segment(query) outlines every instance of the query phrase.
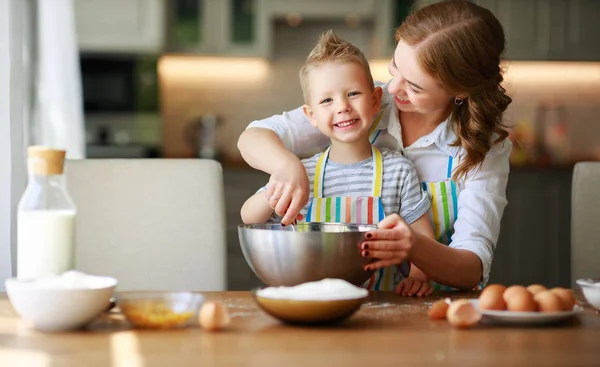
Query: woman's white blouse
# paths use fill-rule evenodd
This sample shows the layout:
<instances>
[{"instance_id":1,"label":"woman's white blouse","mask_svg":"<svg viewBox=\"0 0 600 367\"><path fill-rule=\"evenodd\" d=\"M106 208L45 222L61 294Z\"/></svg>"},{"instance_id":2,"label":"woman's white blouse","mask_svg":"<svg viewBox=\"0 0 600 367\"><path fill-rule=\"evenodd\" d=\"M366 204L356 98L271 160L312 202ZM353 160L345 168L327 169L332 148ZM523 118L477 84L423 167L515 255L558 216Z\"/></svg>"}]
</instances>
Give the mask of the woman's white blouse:
<instances>
[{"instance_id":1,"label":"woman's white blouse","mask_svg":"<svg viewBox=\"0 0 600 367\"><path fill-rule=\"evenodd\" d=\"M483 282L488 281L494 250L498 239L502 215L507 204L506 189L509 173L509 157L512 147L511 141L507 139L495 145L488 152L480 169L469 174L467 178L458 182L458 216L454 226L455 231L451 239L450 247L472 251L481 259L483 270ZM399 150L413 162L421 182L440 181L447 179L449 155L459 162L465 151L460 147L449 146L457 139L448 121L444 121L431 133L422 137L408 147L403 147L397 109L393 100L393 96L387 92L387 85L377 84L383 87L382 109L383 115L377 127L381 132L375 143L376 146ZM311 125L302 112L301 107L297 109L250 123L248 127L260 127L270 129L277 133L286 147L296 154L304 156L322 150L331 143L328 138Z\"/></svg>"}]
</instances>

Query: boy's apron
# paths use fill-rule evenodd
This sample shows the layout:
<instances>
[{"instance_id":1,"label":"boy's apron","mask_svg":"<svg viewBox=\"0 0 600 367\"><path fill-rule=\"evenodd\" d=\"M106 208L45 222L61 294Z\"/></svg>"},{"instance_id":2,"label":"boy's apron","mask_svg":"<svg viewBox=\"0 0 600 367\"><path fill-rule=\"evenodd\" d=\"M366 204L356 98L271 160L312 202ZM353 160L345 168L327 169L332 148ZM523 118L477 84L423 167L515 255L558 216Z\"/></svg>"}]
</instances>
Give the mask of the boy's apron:
<instances>
[{"instance_id":1,"label":"boy's apron","mask_svg":"<svg viewBox=\"0 0 600 367\"><path fill-rule=\"evenodd\" d=\"M317 162L313 187L313 198L309 206L306 217L307 222L357 223L364 224L378 224L385 216L381 195L383 178L383 164L381 152L376 147L372 146L373 172L373 183L372 196L364 197L354 197L350 196L338 197L323 197L324 179L325 169L330 149L329 147L319 158ZM371 290L394 290L396 272L400 270L398 266L393 266L382 269L378 269L371 278L363 286Z\"/></svg>"},{"instance_id":2,"label":"boy's apron","mask_svg":"<svg viewBox=\"0 0 600 367\"><path fill-rule=\"evenodd\" d=\"M457 207L458 203L457 187L455 182L451 179L453 167L453 157L449 155L446 178L444 181L434 182L421 182L423 189L429 194L431 201L431 209L429 212L429 216L432 223L435 237L437 241L443 244L448 245L454 232L454 226L458 213ZM432 282L436 290L456 290L458 289ZM480 290L485 286L482 281L473 289Z\"/></svg>"}]
</instances>

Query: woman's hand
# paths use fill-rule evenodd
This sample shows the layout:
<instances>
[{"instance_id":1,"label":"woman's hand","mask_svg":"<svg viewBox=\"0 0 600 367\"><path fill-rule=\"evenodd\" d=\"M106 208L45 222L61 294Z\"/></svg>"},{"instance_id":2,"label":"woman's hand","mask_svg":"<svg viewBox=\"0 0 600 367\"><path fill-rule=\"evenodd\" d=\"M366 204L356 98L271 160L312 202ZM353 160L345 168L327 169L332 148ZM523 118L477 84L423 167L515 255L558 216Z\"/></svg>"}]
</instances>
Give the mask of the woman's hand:
<instances>
[{"instance_id":1,"label":"woman's hand","mask_svg":"<svg viewBox=\"0 0 600 367\"><path fill-rule=\"evenodd\" d=\"M398 264L405 260L410 252L416 240L416 235L413 229L397 214L392 214L383 219L378 225L379 229L367 232L365 235L365 240L360 245L361 255L366 258L372 258L377 260L365 266L365 270L372 270Z\"/></svg>"},{"instance_id":2,"label":"woman's hand","mask_svg":"<svg viewBox=\"0 0 600 367\"><path fill-rule=\"evenodd\" d=\"M302 219L300 212L303 207L307 204L309 196L309 187L310 187L306 170L300 159L295 156L290 155L281 166L275 169L270 177L265 196L269 202L269 204L276 214L283 217L281 223L287 226L294 221Z\"/></svg>"}]
</instances>

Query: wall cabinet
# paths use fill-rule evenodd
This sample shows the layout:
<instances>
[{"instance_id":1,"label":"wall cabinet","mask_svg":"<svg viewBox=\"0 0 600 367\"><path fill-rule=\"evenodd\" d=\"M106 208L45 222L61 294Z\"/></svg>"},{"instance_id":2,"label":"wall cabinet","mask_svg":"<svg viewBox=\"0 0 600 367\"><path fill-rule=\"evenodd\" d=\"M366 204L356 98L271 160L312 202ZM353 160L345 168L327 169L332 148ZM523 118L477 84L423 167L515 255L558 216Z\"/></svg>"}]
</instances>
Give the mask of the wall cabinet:
<instances>
[{"instance_id":1,"label":"wall cabinet","mask_svg":"<svg viewBox=\"0 0 600 367\"><path fill-rule=\"evenodd\" d=\"M476 3L489 9L495 14L503 25L506 37L506 58L512 60L588 61L600 61L600 31L597 20L600 16L600 2L593 0L472 0Z\"/></svg>"},{"instance_id":2,"label":"wall cabinet","mask_svg":"<svg viewBox=\"0 0 600 367\"><path fill-rule=\"evenodd\" d=\"M85 52L145 52L158 53L165 51L205 55L270 57L275 21L296 12L304 19L344 19L349 15L373 23L373 45L370 53L373 58L389 58L395 47L394 30L406 16L412 6L421 7L439 0L296 0L76 0L74 4L77 35L80 49ZM512 60L600 61L600 28L597 21L600 16L600 0L470 0L491 10L503 24L506 35L506 58Z\"/></svg>"},{"instance_id":3,"label":"wall cabinet","mask_svg":"<svg viewBox=\"0 0 600 367\"><path fill-rule=\"evenodd\" d=\"M263 11L261 11L262 4L261 0L173 0L168 3L169 25L167 32L168 44L167 51L174 52L218 56L267 56L267 36L264 31Z\"/></svg>"},{"instance_id":4,"label":"wall cabinet","mask_svg":"<svg viewBox=\"0 0 600 367\"><path fill-rule=\"evenodd\" d=\"M165 27L165 9L163 0L73 0L77 38L79 47L82 52L97 52L158 53L162 51L164 43Z\"/></svg>"},{"instance_id":5,"label":"wall cabinet","mask_svg":"<svg viewBox=\"0 0 600 367\"><path fill-rule=\"evenodd\" d=\"M600 15L600 1L590 0L470 0L489 9L502 23L506 38L506 48L505 57L510 60L571 61L600 61L600 26L598 22ZM410 2L387 0L381 0L377 14L376 33L382 46L376 56L387 58L393 51L393 34L388 31L399 25L405 15L403 5ZM418 0L414 2L417 8L442 0Z\"/></svg>"},{"instance_id":6,"label":"wall cabinet","mask_svg":"<svg viewBox=\"0 0 600 367\"><path fill-rule=\"evenodd\" d=\"M326 19L344 19L349 15L363 19L373 20L376 12L385 0L288 0L284 1L276 0L175 0L170 3L170 25L168 35L169 51L218 56L240 56L271 57L275 22L293 15L303 20Z\"/></svg>"}]
</instances>

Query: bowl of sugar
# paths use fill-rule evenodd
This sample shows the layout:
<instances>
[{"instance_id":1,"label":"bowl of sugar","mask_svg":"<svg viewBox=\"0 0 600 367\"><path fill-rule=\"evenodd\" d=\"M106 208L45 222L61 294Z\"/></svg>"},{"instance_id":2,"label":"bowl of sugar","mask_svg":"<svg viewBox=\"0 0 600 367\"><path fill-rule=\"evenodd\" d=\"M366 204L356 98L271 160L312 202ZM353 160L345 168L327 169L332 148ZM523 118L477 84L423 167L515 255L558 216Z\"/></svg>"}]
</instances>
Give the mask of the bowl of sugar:
<instances>
[{"instance_id":1,"label":"bowl of sugar","mask_svg":"<svg viewBox=\"0 0 600 367\"><path fill-rule=\"evenodd\" d=\"M327 278L319 281L308 282L293 286L266 287L255 291L254 296L256 302L263 311L285 323L292 324L334 324L346 320L359 310L364 301L368 297L369 293L366 289L358 287L344 280Z\"/></svg>"},{"instance_id":2,"label":"bowl of sugar","mask_svg":"<svg viewBox=\"0 0 600 367\"><path fill-rule=\"evenodd\" d=\"M72 270L58 275L29 280L25 279L12 278L5 280L5 287L10 301L17 314L24 319L32 322L35 328L41 331L63 331L83 328L106 310L110 304L110 300L117 285L117 279L110 277L90 275Z\"/></svg>"}]
</instances>

